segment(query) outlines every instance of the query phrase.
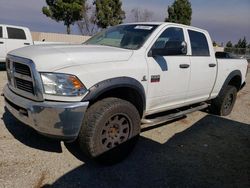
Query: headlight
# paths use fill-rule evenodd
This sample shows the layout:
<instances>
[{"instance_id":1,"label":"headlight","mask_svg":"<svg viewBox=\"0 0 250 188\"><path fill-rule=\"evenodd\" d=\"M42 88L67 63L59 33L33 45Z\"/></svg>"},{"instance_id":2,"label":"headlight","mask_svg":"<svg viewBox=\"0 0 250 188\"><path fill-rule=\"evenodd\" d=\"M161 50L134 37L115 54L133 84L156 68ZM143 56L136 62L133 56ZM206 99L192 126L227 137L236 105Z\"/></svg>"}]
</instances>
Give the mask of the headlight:
<instances>
[{"instance_id":1,"label":"headlight","mask_svg":"<svg viewBox=\"0 0 250 188\"><path fill-rule=\"evenodd\" d=\"M41 76L45 93L47 94L65 96L78 96L82 95L87 91L85 87L79 80L76 76L67 74L55 73L41 73Z\"/></svg>"}]
</instances>

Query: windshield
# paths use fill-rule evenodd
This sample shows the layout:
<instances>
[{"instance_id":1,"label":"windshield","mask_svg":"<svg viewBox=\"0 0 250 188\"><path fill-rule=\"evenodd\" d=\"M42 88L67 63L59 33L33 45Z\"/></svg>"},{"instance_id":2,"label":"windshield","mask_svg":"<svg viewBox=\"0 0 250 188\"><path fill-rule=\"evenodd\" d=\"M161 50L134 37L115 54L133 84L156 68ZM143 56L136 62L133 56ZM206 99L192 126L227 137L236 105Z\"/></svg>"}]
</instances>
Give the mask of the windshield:
<instances>
[{"instance_id":1,"label":"windshield","mask_svg":"<svg viewBox=\"0 0 250 188\"><path fill-rule=\"evenodd\" d=\"M120 25L112 27L97 34L85 42L84 44L101 45L117 47L126 49L130 49L135 50L140 48L144 43L157 26L158 25L137 24L134 24L130 25Z\"/></svg>"}]
</instances>

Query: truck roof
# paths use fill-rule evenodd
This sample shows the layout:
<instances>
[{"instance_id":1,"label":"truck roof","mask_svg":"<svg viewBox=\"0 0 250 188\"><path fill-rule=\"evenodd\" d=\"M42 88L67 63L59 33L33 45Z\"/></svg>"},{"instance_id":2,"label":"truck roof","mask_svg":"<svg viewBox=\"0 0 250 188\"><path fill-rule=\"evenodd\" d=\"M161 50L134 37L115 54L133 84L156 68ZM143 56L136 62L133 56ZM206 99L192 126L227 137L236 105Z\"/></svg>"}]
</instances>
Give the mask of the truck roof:
<instances>
[{"instance_id":1,"label":"truck roof","mask_svg":"<svg viewBox=\"0 0 250 188\"><path fill-rule=\"evenodd\" d=\"M209 33L205 30L197 27L192 26L188 26L188 25L181 24L170 22L133 22L129 23L125 23L121 25L137 24L141 24L152 25L156 25L163 26L163 27L170 24L173 25L174 25L185 28L199 31L206 33Z\"/></svg>"},{"instance_id":2,"label":"truck roof","mask_svg":"<svg viewBox=\"0 0 250 188\"><path fill-rule=\"evenodd\" d=\"M27 27L14 25L4 24L0 24L0 26L11 27L20 28L25 29L29 29Z\"/></svg>"}]
</instances>

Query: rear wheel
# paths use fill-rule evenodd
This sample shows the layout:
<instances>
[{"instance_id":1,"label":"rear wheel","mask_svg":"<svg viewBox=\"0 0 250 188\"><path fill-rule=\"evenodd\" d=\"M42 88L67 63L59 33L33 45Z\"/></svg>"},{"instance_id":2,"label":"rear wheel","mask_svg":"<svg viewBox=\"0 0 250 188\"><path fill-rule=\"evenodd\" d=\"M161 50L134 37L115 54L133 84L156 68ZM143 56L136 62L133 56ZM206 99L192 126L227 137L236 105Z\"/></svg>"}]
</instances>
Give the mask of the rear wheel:
<instances>
[{"instance_id":1,"label":"rear wheel","mask_svg":"<svg viewBox=\"0 0 250 188\"><path fill-rule=\"evenodd\" d=\"M127 156L132 150L134 146L138 136L140 132L140 117L138 112L136 108L129 102L121 99L115 98L107 98L93 104L86 112L82 127L80 131L78 140L81 149L88 155L104 162L113 163L121 160Z\"/></svg>"},{"instance_id":2,"label":"rear wheel","mask_svg":"<svg viewBox=\"0 0 250 188\"><path fill-rule=\"evenodd\" d=\"M218 97L213 100L211 106L211 112L217 115L226 116L230 114L232 110L236 100L237 94L237 90L235 86L228 85L221 93Z\"/></svg>"}]
</instances>

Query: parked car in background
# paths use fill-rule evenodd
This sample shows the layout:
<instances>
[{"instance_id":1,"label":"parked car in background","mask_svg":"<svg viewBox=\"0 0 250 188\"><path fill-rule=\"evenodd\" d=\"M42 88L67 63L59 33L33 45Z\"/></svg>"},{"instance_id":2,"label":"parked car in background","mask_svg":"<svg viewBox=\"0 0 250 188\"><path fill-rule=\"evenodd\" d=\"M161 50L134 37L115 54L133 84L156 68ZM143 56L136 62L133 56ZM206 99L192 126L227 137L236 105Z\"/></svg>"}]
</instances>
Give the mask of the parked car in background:
<instances>
[{"instance_id":1,"label":"parked car in background","mask_svg":"<svg viewBox=\"0 0 250 188\"><path fill-rule=\"evenodd\" d=\"M11 51L12 50L33 44L32 36L30 31L28 28L24 27L9 25L4 25L0 24L0 63L4 63L5 65L6 57L7 53Z\"/></svg>"},{"instance_id":2,"label":"parked car in background","mask_svg":"<svg viewBox=\"0 0 250 188\"><path fill-rule=\"evenodd\" d=\"M30 28L25 27L10 25L6 25L0 24L0 66L4 66L5 65L6 57L7 53L11 51L12 50L31 45L50 44L68 44L64 42L58 42L38 41L33 41L31 33L29 29Z\"/></svg>"}]
</instances>

